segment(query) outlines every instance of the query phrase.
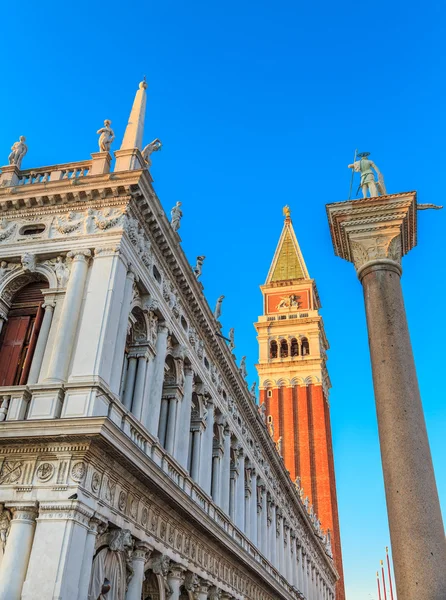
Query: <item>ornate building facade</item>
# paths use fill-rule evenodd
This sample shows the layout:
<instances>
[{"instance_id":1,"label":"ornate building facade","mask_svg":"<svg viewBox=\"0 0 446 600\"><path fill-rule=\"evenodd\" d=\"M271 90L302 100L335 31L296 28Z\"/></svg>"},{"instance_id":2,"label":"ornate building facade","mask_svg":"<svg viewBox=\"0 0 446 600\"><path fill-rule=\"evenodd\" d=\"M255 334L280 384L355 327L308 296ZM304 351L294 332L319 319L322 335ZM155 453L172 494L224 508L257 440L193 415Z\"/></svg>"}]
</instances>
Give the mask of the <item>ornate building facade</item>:
<instances>
[{"instance_id":1,"label":"ornate building facade","mask_svg":"<svg viewBox=\"0 0 446 600\"><path fill-rule=\"evenodd\" d=\"M140 83L124 137L111 171L110 146L114 136L108 121L100 132L100 150L87 161L21 170L21 161L27 150L24 138L17 142L0 177L0 440L0 600L153 600L178 599L334 600L337 575L333 562L330 541L295 489L229 346L220 335L219 310L211 312L199 280L201 265L192 268L181 249L179 233L181 210L177 202L170 223L151 184L150 155L160 147L159 139L142 149L147 84Z\"/></svg>"},{"instance_id":2,"label":"ornate building facade","mask_svg":"<svg viewBox=\"0 0 446 600\"><path fill-rule=\"evenodd\" d=\"M337 598L345 598L331 430L328 398L330 382L326 365L328 344L319 310L321 306L315 282L310 277L293 229L289 208L284 207L285 223L265 284L261 288L264 299L264 311L256 325L260 354L257 366L260 380L260 403L266 418L268 429L301 496L311 513L315 512L323 529L330 532L334 561L340 577L337 586Z\"/></svg>"}]
</instances>

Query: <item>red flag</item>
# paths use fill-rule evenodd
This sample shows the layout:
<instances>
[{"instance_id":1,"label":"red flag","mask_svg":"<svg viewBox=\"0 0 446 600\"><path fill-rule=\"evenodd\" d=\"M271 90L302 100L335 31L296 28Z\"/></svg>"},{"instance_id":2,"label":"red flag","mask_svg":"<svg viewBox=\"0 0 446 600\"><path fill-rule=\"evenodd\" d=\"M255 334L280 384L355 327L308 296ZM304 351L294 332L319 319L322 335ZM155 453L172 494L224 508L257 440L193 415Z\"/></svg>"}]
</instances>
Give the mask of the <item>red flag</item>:
<instances>
[{"instance_id":1,"label":"red flag","mask_svg":"<svg viewBox=\"0 0 446 600\"><path fill-rule=\"evenodd\" d=\"M380 562L382 571L383 593L384 591L384 600L387 600L386 589L385 578L384 571L383 562L382 559Z\"/></svg>"},{"instance_id":2,"label":"red flag","mask_svg":"<svg viewBox=\"0 0 446 600\"><path fill-rule=\"evenodd\" d=\"M378 594L378 600L381 600L380 582L379 579L379 573L377 572L376 574L377 578Z\"/></svg>"}]
</instances>

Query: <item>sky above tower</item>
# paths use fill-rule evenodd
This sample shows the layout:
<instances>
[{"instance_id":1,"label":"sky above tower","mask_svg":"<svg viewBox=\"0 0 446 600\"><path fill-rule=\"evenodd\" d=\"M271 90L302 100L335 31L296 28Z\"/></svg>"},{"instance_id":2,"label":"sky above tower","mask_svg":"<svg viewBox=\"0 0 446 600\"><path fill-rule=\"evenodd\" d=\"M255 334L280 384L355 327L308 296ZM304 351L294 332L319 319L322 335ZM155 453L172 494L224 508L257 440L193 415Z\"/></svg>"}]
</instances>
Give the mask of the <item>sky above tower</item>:
<instances>
[{"instance_id":1,"label":"sky above tower","mask_svg":"<svg viewBox=\"0 0 446 600\"><path fill-rule=\"evenodd\" d=\"M39 7L39 17L35 16L35 3L28 0L3 6L0 162L5 165L12 143L25 134L29 148L22 169L86 159L98 149L96 131L110 118L116 137L112 150L120 146L138 82L146 75L148 90L144 145L159 136L163 143L162 151L152 155L154 186L167 212L180 199L184 215L179 233L191 265L197 255L205 255L202 279L211 308L220 294L225 294L222 311L223 334L235 326L237 358L246 355L250 382L256 380L257 343L253 324L262 312L262 297L258 286L264 283L283 225L282 206L290 205L294 228L310 274L317 282L330 349L328 365L333 387L330 398L347 597L353 600L376 598L374 575L389 541L362 293L352 265L333 255L324 204L347 199L355 148L368 151L384 175L388 192L418 190L418 202L446 204L439 173L446 126L443 116L446 85L444 76L446 4L436 0L424 4L378 0L374 3L269 1L183 2L179 0L140 4L85 2L68 5L50 1ZM403 288L443 513L446 505L446 465L444 459L445 395L442 381L445 285L442 252L446 211L419 212L418 247L403 259ZM353 197L360 182L354 178Z\"/></svg>"}]
</instances>

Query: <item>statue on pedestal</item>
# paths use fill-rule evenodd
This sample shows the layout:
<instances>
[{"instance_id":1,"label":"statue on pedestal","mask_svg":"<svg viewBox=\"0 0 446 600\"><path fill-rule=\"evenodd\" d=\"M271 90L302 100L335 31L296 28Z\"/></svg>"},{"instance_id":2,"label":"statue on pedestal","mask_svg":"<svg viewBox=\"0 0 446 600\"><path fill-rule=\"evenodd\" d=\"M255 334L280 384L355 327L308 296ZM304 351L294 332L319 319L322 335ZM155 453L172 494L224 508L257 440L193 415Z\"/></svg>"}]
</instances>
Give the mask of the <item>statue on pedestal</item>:
<instances>
[{"instance_id":1,"label":"statue on pedestal","mask_svg":"<svg viewBox=\"0 0 446 600\"><path fill-rule=\"evenodd\" d=\"M11 148L11 152L8 158L9 164L17 166L20 170L21 163L23 158L27 152L28 148L25 142L26 139L25 136L20 136L19 141L15 142Z\"/></svg>"},{"instance_id":2,"label":"statue on pedestal","mask_svg":"<svg viewBox=\"0 0 446 600\"><path fill-rule=\"evenodd\" d=\"M142 151L142 155L146 163L148 168L152 165L150 157L152 153L160 150L162 146L162 142L157 138L154 140L146 146L145 147Z\"/></svg>"},{"instance_id":3,"label":"statue on pedestal","mask_svg":"<svg viewBox=\"0 0 446 600\"><path fill-rule=\"evenodd\" d=\"M247 377L246 358L246 356L243 356L241 359L239 370L241 374L244 379Z\"/></svg>"},{"instance_id":4,"label":"statue on pedestal","mask_svg":"<svg viewBox=\"0 0 446 600\"><path fill-rule=\"evenodd\" d=\"M197 280L201 275L202 273L202 266L205 259L205 255L201 255L196 257L196 264L194 268L193 269L194 274Z\"/></svg>"},{"instance_id":5,"label":"statue on pedestal","mask_svg":"<svg viewBox=\"0 0 446 600\"><path fill-rule=\"evenodd\" d=\"M109 152L112 143L115 138L114 133L110 126L112 121L106 119L104 122L104 127L98 130L96 134L100 134L99 140L98 140L100 152Z\"/></svg>"},{"instance_id":6,"label":"statue on pedestal","mask_svg":"<svg viewBox=\"0 0 446 600\"><path fill-rule=\"evenodd\" d=\"M171 211L171 226L174 232L177 232L180 227L180 222L183 215L182 211L181 211L180 207L182 203L178 201Z\"/></svg>"},{"instance_id":7,"label":"statue on pedestal","mask_svg":"<svg viewBox=\"0 0 446 600\"><path fill-rule=\"evenodd\" d=\"M229 348L231 351L232 352L235 348L235 332L234 328L230 328L229 333L229 338L230 342L229 344Z\"/></svg>"},{"instance_id":8,"label":"statue on pedestal","mask_svg":"<svg viewBox=\"0 0 446 600\"><path fill-rule=\"evenodd\" d=\"M214 315L215 319L218 319L221 315L221 308L222 302L225 297L224 295L221 295L217 300L216 306L214 311Z\"/></svg>"},{"instance_id":9,"label":"statue on pedestal","mask_svg":"<svg viewBox=\"0 0 446 600\"><path fill-rule=\"evenodd\" d=\"M379 170L373 161L368 159L370 152L362 152L355 155L360 158L347 166L355 172L359 172L361 177L360 182L360 186L362 189L363 196L365 199L368 195L371 197L376 197L387 194L382 173ZM373 170L376 171L378 178L376 182L375 177Z\"/></svg>"}]
</instances>

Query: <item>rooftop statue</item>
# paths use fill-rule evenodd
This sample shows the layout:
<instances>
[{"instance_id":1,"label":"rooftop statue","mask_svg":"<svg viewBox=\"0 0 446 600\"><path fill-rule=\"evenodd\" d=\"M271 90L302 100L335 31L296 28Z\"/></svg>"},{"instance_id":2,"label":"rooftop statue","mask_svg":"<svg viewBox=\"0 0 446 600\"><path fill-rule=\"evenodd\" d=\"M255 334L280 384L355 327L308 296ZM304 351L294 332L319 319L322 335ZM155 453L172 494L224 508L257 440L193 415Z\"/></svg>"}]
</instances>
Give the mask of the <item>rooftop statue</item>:
<instances>
[{"instance_id":1,"label":"rooftop statue","mask_svg":"<svg viewBox=\"0 0 446 600\"><path fill-rule=\"evenodd\" d=\"M183 215L182 211L181 211L180 207L182 203L178 201L171 211L171 226L174 232L177 232L180 227L180 222Z\"/></svg>"},{"instance_id":2,"label":"rooftop statue","mask_svg":"<svg viewBox=\"0 0 446 600\"><path fill-rule=\"evenodd\" d=\"M229 338L230 342L229 344L229 348L232 352L235 348L235 330L234 328L230 328L229 333Z\"/></svg>"},{"instance_id":3,"label":"rooftop statue","mask_svg":"<svg viewBox=\"0 0 446 600\"><path fill-rule=\"evenodd\" d=\"M100 152L109 152L112 143L115 138L114 133L110 126L112 121L106 119L104 122L104 127L98 130L96 134L100 134L99 140L98 140Z\"/></svg>"},{"instance_id":4,"label":"rooftop statue","mask_svg":"<svg viewBox=\"0 0 446 600\"><path fill-rule=\"evenodd\" d=\"M246 358L246 356L243 356L241 359L239 370L241 374L244 379L247 377Z\"/></svg>"},{"instance_id":5,"label":"rooftop statue","mask_svg":"<svg viewBox=\"0 0 446 600\"><path fill-rule=\"evenodd\" d=\"M193 269L194 274L197 280L201 275L202 273L202 266L205 259L205 255L201 255L196 257L196 264L194 268Z\"/></svg>"},{"instance_id":6,"label":"rooftop statue","mask_svg":"<svg viewBox=\"0 0 446 600\"><path fill-rule=\"evenodd\" d=\"M157 138L154 140L146 146L145 147L142 151L142 155L146 163L148 168L151 166L151 157L150 159L152 153L160 150L162 146L162 142Z\"/></svg>"},{"instance_id":7,"label":"rooftop statue","mask_svg":"<svg viewBox=\"0 0 446 600\"><path fill-rule=\"evenodd\" d=\"M20 136L19 141L15 142L11 148L11 152L8 158L10 165L14 165L20 168L22 160L28 150L28 148L25 142L26 139L25 136Z\"/></svg>"},{"instance_id":8,"label":"rooftop statue","mask_svg":"<svg viewBox=\"0 0 446 600\"><path fill-rule=\"evenodd\" d=\"M216 306L214 312L214 316L217 320L221 315L221 308L222 302L225 297L224 295L221 295L217 300Z\"/></svg>"},{"instance_id":9,"label":"rooftop statue","mask_svg":"<svg viewBox=\"0 0 446 600\"><path fill-rule=\"evenodd\" d=\"M366 198L367 196L374 197L387 194L382 173L379 170L373 161L368 159L370 152L364 152L355 154L355 159L353 163L348 165L348 168L353 169L353 172L360 172L360 184L358 188L362 188L363 197ZM376 171L378 178L376 182L375 177L373 170ZM358 156L359 160L355 160Z\"/></svg>"},{"instance_id":10,"label":"rooftop statue","mask_svg":"<svg viewBox=\"0 0 446 600\"><path fill-rule=\"evenodd\" d=\"M288 219L289 219L291 215L291 211L289 206L287 205L286 204L283 208L283 214L287 220Z\"/></svg>"}]
</instances>

